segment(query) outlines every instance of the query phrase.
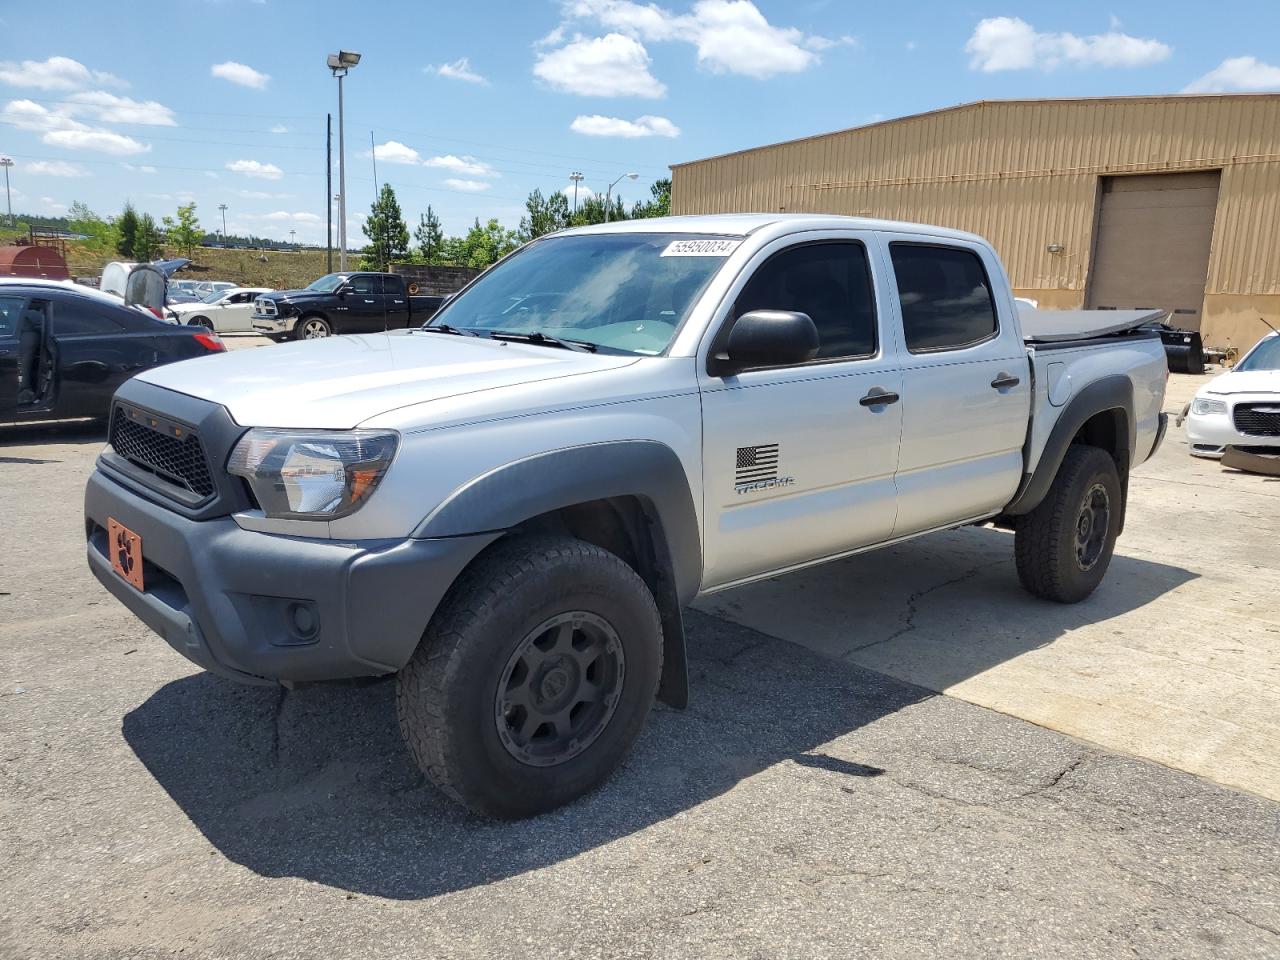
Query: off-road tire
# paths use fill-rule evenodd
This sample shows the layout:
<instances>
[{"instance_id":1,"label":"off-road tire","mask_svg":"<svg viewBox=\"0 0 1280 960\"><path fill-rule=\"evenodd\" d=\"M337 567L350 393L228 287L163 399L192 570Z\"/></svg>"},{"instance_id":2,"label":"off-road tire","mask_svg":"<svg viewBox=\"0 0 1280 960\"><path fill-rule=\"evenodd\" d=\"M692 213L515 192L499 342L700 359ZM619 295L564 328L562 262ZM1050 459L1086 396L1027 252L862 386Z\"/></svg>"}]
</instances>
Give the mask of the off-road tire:
<instances>
[{"instance_id":1,"label":"off-road tire","mask_svg":"<svg viewBox=\"0 0 1280 960\"><path fill-rule=\"evenodd\" d=\"M1107 452L1094 446L1074 444L1069 447L1045 499L1032 511L1019 519L1015 535L1015 555L1019 579L1024 588L1037 597L1062 603L1076 603L1090 595L1104 577L1113 553L1123 513L1122 489L1115 461ZM1105 539L1096 560L1086 568L1081 562L1077 550L1077 527L1087 498L1098 487L1102 487L1109 502Z\"/></svg>"},{"instance_id":2,"label":"off-road tire","mask_svg":"<svg viewBox=\"0 0 1280 960\"><path fill-rule=\"evenodd\" d=\"M565 536L528 536L499 541L478 558L451 589L433 617L415 653L397 676L396 702L400 729L413 757L429 779L446 794L478 814L503 819L520 819L555 809L592 790L611 774L639 735L655 696L662 670L662 626L656 604L645 582L619 557L594 545ZM505 667L528 635L545 621L567 611L582 611L603 619L614 629L623 652L625 668L613 710L594 740L580 753L548 767L521 762L502 742L495 716L495 703Z\"/></svg>"}]
</instances>

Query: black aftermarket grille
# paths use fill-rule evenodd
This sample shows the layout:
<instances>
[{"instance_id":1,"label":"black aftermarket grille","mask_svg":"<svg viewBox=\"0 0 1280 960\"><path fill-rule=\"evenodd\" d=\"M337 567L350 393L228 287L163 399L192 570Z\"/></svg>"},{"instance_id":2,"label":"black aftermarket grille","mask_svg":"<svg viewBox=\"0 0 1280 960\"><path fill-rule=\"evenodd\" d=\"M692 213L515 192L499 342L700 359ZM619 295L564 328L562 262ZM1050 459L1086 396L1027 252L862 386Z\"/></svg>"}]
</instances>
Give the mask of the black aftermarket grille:
<instances>
[{"instance_id":1,"label":"black aftermarket grille","mask_svg":"<svg viewBox=\"0 0 1280 960\"><path fill-rule=\"evenodd\" d=\"M1234 422L1237 429L1242 433L1265 436L1280 436L1280 399L1274 402L1260 403L1245 403L1237 404L1234 409Z\"/></svg>"},{"instance_id":2,"label":"black aftermarket grille","mask_svg":"<svg viewBox=\"0 0 1280 960\"><path fill-rule=\"evenodd\" d=\"M133 464L172 484L182 487L202 497L212 496L215 488L203 447L198 436L188 428L118 405L113 413L109 437L110 444L116 453Z\"/></svg>"}]
</instances>

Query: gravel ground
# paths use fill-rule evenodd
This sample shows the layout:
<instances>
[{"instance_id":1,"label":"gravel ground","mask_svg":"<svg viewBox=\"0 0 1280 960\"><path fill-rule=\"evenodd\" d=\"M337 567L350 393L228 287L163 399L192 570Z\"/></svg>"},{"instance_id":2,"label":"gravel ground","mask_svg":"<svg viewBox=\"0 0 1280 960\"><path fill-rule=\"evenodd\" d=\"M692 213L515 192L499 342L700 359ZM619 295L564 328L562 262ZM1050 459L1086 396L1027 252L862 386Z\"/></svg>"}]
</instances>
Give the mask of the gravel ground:
<instances>
[{"instance_id":1,"label":"gravel ground","mask_svg":"<svg viewBox=\"0 0 1280 960\"><path fill-rule=\"evenodd\" d=\"M398 738L388 683L281 691L240 687L197 672L108 597L84 567L79 500L102 436L90 431L24 429L0 440L0 500L6 507L0 573L0 958L289 957L972 957L1275 957L1280 954L1280 808L1273 802L1099 747L703 613L690 612L693 705L686 711L657 708L634 753L604 789L565 810L522 824L495 824L466 816L424 783Z\"/></svg>"}]
</instances>

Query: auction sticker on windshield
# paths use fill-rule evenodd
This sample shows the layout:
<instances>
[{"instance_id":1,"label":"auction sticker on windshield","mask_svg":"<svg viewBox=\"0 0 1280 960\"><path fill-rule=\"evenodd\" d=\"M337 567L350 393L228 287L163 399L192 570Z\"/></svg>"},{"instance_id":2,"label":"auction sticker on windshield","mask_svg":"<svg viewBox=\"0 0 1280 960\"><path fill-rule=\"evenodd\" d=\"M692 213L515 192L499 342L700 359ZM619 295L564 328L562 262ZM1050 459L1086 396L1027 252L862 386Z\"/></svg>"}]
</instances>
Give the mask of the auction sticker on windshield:
<instances>
[{"instance_id":1,"label":"auction sticker on windshield","mask_svg":"<svg viewBox=\"0 0 1280 960\"><path fill-rule=\"evenodd\" d=\"M741 240L723 239L688 239L671 241L661 253L660 257L683 257L696 256L728 257L740 244Z\"/></svg>"}]
</instances>

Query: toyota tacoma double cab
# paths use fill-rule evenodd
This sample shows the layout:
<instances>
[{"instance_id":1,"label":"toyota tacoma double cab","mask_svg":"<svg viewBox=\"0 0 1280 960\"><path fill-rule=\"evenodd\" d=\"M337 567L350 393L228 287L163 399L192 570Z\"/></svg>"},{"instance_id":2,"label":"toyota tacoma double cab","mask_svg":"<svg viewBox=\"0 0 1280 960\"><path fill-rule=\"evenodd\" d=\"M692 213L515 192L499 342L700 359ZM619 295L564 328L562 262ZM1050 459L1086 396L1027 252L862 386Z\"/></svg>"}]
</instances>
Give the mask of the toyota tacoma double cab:
<instances>
[{"instance_id":1,"label":"toyota tacoma double cab","mask_svg":"<svg viewBox=\"0 0 1280 960\"><path fill-rule=\"evenodd\" d=\"M413 757L432 782L474 811L506 819L534 815L572 800L606 779L639 734L654 698L682 707L688 698L683 607L698 596L937 531L985 522L1011 529L1017 574L1028 591L1048 601L1080 602L1100 583L1123 525L1129 472L1161 443L1167 366L1159 337L1133 328L1147 315L1029 311L1020 319L1001 261L980 236L921 225L815 215L722 215L643 220L566 231L534 240L473 281L423 327L190 361L140 373L116 393L108 443L86 485L87 562L107 589L186 658L217 674L250 684L285 684L394 675L399 724Z\"/></svg>"},{"instance_id":2,"label":"toyota tacoma double cab","mask_svg":"<svg viewBox=\"0 0 1280 960\"><path fill-rule=\"evenodd\" d=\"M336 334L383 332L422 324L436 312L444 298L417 294L417 285L398 274L372 272L328 273L300 290L270 291L255 298L250 319L254 330L276 341L326 338Z\"/></svg>"}]
</instances>

